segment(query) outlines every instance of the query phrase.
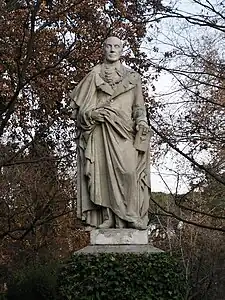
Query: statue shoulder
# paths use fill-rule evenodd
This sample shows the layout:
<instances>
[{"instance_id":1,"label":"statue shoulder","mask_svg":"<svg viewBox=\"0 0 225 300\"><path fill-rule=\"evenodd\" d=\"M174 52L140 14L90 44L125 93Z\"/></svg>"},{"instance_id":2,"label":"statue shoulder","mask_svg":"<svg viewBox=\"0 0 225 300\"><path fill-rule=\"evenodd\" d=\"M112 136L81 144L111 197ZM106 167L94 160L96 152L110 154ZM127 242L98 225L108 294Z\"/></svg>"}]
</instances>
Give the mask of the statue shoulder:
<instances>
[{"instance_id":1,"label":"statue shoulder","mask_svg":"<svg viewBox=\"0 0 225 300\"><path fill-rule=\"evenodd\" d=\"M91 69L91 73L95 73L96 74L101 72L102 64L97 64L99 65L94 66L92 70Z\"/></svg>"},{"instance_id":2,"label":"statue shoulder","mask_svg":"<svg viewBox=\"0 0 225 300\"><path fill-rule=\"evenodd\" d=\"M130 68L126 67L124 67L125 69L126 74L129 79L133 84L137 84L141 79L140 74L134 70Z\"/></svg>"},{"instance_id":3,"label":"statue shoulder","mask_svg":"<svg viewBox=\"0 0 225 300\"><path fill-rule=\"evenodd\" d=\"M85 77L82 78L84 79L79 82L85 81L87 78L89 79L98 73L100 73L101 68L101 64L99 64L89 69L88 74L87 72Z\"/></svg>"}]
</instances>

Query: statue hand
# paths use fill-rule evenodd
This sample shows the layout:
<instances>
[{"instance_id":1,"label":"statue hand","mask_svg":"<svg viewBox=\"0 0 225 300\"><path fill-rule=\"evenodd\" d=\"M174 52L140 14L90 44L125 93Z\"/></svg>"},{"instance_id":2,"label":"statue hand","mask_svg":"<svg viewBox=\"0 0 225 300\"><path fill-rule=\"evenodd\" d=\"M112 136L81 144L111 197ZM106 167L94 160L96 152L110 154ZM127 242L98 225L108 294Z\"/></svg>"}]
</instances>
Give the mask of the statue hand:
<instances>
[{"instance_id":1,"label":"statue hand","mask_svg":"<svg viewBox=\"0 0 225 300\"><path fill-rule=\"evenodd\" d=\"M145 121L140 121L136 126L136 130L138 131L142 129L143 134L147 134L150 130L149 126L148 125Z\"/></svg>"},{"instance_id":2,"label":"statue hand","mask_svg":"<svg viewBox=\"0 0 225 300\"><path fill-rule=\"evenodd\" d=\"M100 122L104 122L104 119L105 113L104 109L100 108L102 109L97 109L92 111L91 116L91 118L95 121Z\"/></svg>"}]
</instances>

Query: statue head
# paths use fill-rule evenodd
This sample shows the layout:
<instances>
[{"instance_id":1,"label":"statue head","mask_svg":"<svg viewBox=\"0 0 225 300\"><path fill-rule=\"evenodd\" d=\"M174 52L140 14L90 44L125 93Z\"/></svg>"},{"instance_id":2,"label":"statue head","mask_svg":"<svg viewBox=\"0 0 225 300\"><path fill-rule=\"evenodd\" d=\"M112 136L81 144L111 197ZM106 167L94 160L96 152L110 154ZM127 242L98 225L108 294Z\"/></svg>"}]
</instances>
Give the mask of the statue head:
<instances>
[{"instance_id":1,"label":"statue head","mask_svg":"<svg viewBox=\"0 0 225 300\"><path fill-rule=\"evenodd\" d=\"M108 37L104 42L103 49L104 47L105 58L107 62L111 63L115 62L119 60L122 54L123 49L123 45L121 40L119 38L112 36L113 37Z\"/></svg>"}]
</instances>

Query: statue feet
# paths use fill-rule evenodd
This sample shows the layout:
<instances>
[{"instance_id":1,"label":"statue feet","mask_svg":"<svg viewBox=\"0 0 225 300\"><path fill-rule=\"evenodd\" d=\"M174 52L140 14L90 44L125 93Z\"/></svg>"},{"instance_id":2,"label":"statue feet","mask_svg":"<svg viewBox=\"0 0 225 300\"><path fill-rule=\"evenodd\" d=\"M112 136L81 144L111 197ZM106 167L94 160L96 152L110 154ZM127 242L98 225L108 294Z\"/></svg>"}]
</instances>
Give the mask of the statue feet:
<instances>
[{"instance_id":1,"label":"statue feet","mask_svg":"<svg viewBox=\"0 0 225 300\"><path fill-rule=\"evenodd\" d=\"M126 228L127 226L127 222L124 220L123 220L117 216L115 216L115 224L116 226L114 227L119 228Z\"/></svg>"},{"instance_id":2,"label":"statue feet","mask_svg":"<svg viewBox=\"0 0 225 300\"><path fill-rule=\"evenodd\" d=\"M140 230L146 230L147 229L147 225L145 224L141 221L137 221L130 223L130 226L129 227Z\"/></svg>"},{"instance_id":3,"label":"statue feet","mask_svg":"<svg viewBox=\"0 0 225 300\"><path fill-rule=\"evenodd\" d=\"M109 219L105 220L104 222L97 227L100 229L106 229L114 227L114 224L113 220Z\"/></svg>"},{"instance_id":4,"label":"statue feet","mask_svg":"<svg viewBox=\"0 0 225 300\"><path fill-rule=\"evenodd\" d=\"M85 227L85 231L88 232L93 230L97 227L91 226L90 225Z\"/></svg>"}]
</instances>

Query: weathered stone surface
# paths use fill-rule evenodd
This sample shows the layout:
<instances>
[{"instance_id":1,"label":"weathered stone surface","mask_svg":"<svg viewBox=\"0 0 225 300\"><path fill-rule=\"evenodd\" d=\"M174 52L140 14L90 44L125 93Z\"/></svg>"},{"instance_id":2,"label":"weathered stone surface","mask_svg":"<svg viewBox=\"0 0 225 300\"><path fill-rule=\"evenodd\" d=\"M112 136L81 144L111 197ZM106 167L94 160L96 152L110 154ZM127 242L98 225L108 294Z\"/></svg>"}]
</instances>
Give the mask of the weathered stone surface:
<instances>
[{"instance_id":1,"label":"weathered stone surface","mask_svg":"<svg viewBox=\"0 0 225 300\"><path fill-rule=\"evenodd\" d=\"M132 228L142 230L147 229L150 193L150 139L150 130L147 119L140 75L135 71L123 65L120 60L123 50L123 42L116 37L107 37L103 48L105 56L104 62L95 66L75 88L71 93L71 106L73 110L72 117L77 120L79 135L77 142L78 156L77 179L77 217L89 226L102 229L113 228Z\"/></svg>"},{"instance_id":2,"label":"weathered stone surface","mask_svg":"<svg viewBox=\"0 0 225 300\"><path fill-rule=\"evenodd\" d=\"M76 254L80 254L81 253L86 254L90 254L109 253L135 253L139 254L144 253L150 253L155 254L165 252L151 245L90 245L76 252Z\"/></svg>"},{"instance_id":3,"label":"weathered stone surface","mask_svg":"<svg viewBox=\"0 0 225 300\"><path fill-rule=\"evenodd\" d=\"M147 245L148 243L148 234L147 230L125 229L98 229L96 230L92 230L90 233L91 245Z\"/></svg>"}]
</instances>

